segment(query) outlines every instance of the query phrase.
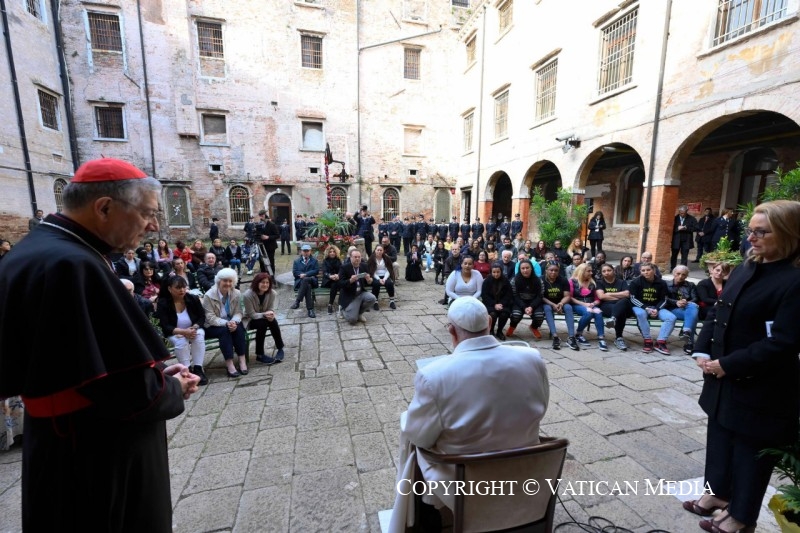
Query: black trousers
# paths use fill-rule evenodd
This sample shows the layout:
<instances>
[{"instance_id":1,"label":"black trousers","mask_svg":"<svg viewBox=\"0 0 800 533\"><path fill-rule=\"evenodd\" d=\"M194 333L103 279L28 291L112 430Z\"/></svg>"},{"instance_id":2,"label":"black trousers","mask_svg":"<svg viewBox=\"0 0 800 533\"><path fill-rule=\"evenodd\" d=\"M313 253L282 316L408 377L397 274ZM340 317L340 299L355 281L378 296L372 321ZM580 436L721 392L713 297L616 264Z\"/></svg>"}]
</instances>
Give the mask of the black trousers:
<instances>
[{"instance_id":1,"label":"black trousers","mask_svg":"<svg viewBox=\"0 0 800 533\"><path fill-rule=\"evenodd\" d=\"M365 243L364 241L365 247L366 255L371 257L372 253L372 247L374 239L365 239Z\"/></svg>"},{"instance_id":2,"label":"black trousers","mask_svg":"<svg viewBox=\"0 0 800 533\"><path fill-rule=\"evenodd\" d=\"M268 248L264 245L260 243L259 248L260 254L258 260L261 272L267 272L274 276L275 272L274 270L275 260L275 248ZM265 255L269 260L270 268L268 269L264 260Z\"/></svg>"},{"instance_id":3,"label":"black trousers","mask_svg":"<svg viewBox=\"0 0 800 533\"><path fill-rule=\"evenodd\" d=\"M746 525L752 525L756 523L760 511L761 503L770 479L773 468L777 460L771 457L759 457L759 452L764 448L780 446L781 443L771 442L732 431L719 425L714 418L709 417L708 422L705 480L716 497L731 502L728 510L731 516Z\"/></svg>"},{"instance_id":4,"label":"black trousers","mask_svg":"<svg viewBox=\"0 0 800 533\"><path fill-rule=\"evenodd\" d=\"M284 255L285 251L287 251L291 254L291 244L289 239L287 238L288 239L281 238L281 254Z\"/></svg>"},{"instance_id":5,"label":"black trousers","mask_svg":"<svg viewBox=\"0 0 800 533\"><path fill-rule=\"evenodd\" d=\"M632 305L629 299L625 298L614 302L602 302L600 306L602 313L604 317L615 317L615 338L623 337L623 332L627 318L633 316Z\"/></svg>"},{"instance_id":6,"label":"black trousers","mask_svg":"<svg viewBox=\"0 0 800 533\"><path fill-rule=\"evenodd\" d=\"M511 310L505 309L498 311L497 309L489 311L489 316L492 318L490 334L494 334L497 332L502 332L511 315Z\"/></svg>"},{"instance_id":7,"label":"black trousers","mask_svg":"<svg viewBox=\"0 0 800 533\"><path fill-rule=\"evenodd\" d=\"M710 238L706 239L705 240L705 236L703 239L696 242L697 248L697 254L695 260L699 262L701 258L704 253L709 253L714 250Z\"/></svg>"},{"instance_id":8,"label":"black trousers","mask_svg":"<svg viewBox=\"0 0 800 533\"><path fill-rule=\"evenodd\" d=\"M410 237L403 237L403 252L406 256L410 251L412 238ZM399 250L399 247L396 248Z\"/></svg>"},{"instance_id":9,"label":"black trousers","mask_svg":"<svg viewBox=\"0 0 800 533\"><path fill-rule=\"evenodd\" d=\"M672 251L670 263L671 265L671 271L677 266L677 259L679 252L681 257L680 264L687 266L688 264L689 245L688 243L681 246L681 248L673 248Z\"/></svg>"},{"instance_id":10,"label":"black trousers","mask_svg":"<svg viewBox=\"0 0 800 533\"><path fill-rule=\"evenodd\" d=\"M395 250L400 250L401 237L399 236L393 236L391 237L390 238L390 243L393 247L394 245Z\"/></svg>"},{"instance_id":11,"label":"black trousers","mask_svg":"<svg viewBox=\"0 0 800 533\"><path fill-rule=\"evenodd\" d=\"M538 329L544 321L544 309L542 304L533 309L531 317L531 327ZM519 308L515 306L512 311L510 324L514 329L520 323L524 316L524 308ZM528 302L522 301L527 307Z\"/></svg>"},{"instance_id":12,"label":"black trousers","mask_svg":"<svg viewBox=\"0 0 800 533\"><path fill-rule=\"evenodd\" d=\"M591 256L594 257L596 256L596 252L602 252L603 250L602 246L603 240L601 239L597 239L599 240L589 240L591 252Z\"/></svg>"},{"instance_id":13,"label":"black trousers","mask_svg":"<svg viewBox=\"0 0 800 533\"><path fill-rule=\"evenodd\" d=\"M297 286L297 291L296 302L298 303L305 300L306 307L309 311L314 308L313 299L313 289L317 286L316 277L310 277L308 278L302 278Z\"/></svg>"},{"instance_id":14,"label":"black trousers","mask_svg":"<svg viewBox=\"0 0 800 533\"><path fill-rule=\"evenodd\" d=\"M251 320L247 328L256 330L256 355L264 355L264 348L266 333L267 330L269 330L274 341L276 349L282 349L284 346L277 318L270 321L265 318Z\"/></svg>"}]
</instances>

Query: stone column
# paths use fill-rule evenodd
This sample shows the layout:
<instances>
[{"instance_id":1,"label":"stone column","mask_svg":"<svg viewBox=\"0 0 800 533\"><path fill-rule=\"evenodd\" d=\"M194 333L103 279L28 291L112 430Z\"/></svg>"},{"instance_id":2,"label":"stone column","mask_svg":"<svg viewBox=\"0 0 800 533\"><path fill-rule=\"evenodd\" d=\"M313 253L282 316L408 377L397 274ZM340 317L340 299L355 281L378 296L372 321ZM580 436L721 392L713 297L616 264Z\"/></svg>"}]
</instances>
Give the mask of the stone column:
<instances>
[{"instance_id":1,"label":"stone column","mask_svg":"<svg viewBox=\"0 0 800 533\"><path fill-rule=\"evenodd\" d=\"M645 250L653 253L653 260L661 268L662 272L668 272L672 238L672 227L678 204L679 186L653 186L649 194L652 194L649 220L645 221L644 216L645 204L642 205L641 220L650 227L645 244ZM644 231L640 230L639 244L641 244Z\"/></svg>"}]
</instances>

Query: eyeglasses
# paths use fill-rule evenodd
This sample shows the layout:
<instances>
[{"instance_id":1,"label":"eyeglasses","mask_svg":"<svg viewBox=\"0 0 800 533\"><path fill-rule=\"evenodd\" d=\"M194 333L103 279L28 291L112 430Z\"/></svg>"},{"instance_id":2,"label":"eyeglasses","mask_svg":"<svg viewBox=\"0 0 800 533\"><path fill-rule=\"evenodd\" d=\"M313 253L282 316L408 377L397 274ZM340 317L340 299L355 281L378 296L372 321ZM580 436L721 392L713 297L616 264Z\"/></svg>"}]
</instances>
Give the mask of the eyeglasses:
<instances>
[{"instance_id":1,"label":"eyeglasses","mask_svg":"<svg viewBox=\"0 0 800 533\"><path fill-rule=\"evenodd\" d=\"M143 209L136 205L123 199L116 198L113 200L117 201L137 210L144 219L157 222L159 217L163 212L159 209Z\"/></svg>"},{"instance_id":2,"label":"eyeglasses","mask_svg":"<svg viewBox=\"0 0 800 533\"><path fill-rule=\"evenodd\" d=\"M760 229L753 229L749 228L745 228L745 234L748 239L751 235L758 239L762 239L768 234L773 232L771 231Z\"/></svg>"}]
</instances>

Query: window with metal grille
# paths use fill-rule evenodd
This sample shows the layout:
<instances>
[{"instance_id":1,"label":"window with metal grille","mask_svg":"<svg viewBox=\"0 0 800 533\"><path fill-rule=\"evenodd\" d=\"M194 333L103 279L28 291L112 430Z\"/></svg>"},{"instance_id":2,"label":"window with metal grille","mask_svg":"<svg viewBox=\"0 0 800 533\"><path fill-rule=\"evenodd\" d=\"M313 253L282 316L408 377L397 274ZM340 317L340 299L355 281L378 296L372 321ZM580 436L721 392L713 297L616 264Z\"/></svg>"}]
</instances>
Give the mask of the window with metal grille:
<instances>
[{"instance_id":1,"label":"window with metal grille","mask_svg":"<svg viewBox=\"0 0 800 533\"><path fill-rule=\"evenodd\" d=\"M557 59L536 71L536 119L537 121L552 117L555 113L557 74Z\"/></svg>"},{"instance_id":2,"label":"window with metal grille","mask_svg":"<svg viewBox=\"0 0 800 533\"><path fill-rule=\"evenodd\" d=\"M250 195L248 190L242 186L234 186L229 191L229 204L231 224L243 224L249 221L250 215Z\"/></svg>"},{"instance_id":3,"label":"window with metal grille","mask_svg":"<svg viewBox=\"0 0 800 533\"><path fill-rule=\"evenodd\" d=\"M508 0L499 6L498 7L499 32L501 33L510 27L513 19L513 0Z\"/></svg>"},{"instance_id":4,"label":"window with metal grille","mask_svg":"<svg viewBox=\"0 0 800 533\"><path fill-rule=\"evenodd\" d=\"M440 221L444 220L449 222L450 218L450 199L451 195L448 189L441 188L436 192L435 207L436 213L435 218Z\"/></svg>"},{"instance_id":5,"label":"window with metal grille","mask_svg":"<svg viewBox=\"0 0 800 533\"><path fill-rule=\"evenodd\" d=\"M421 144L422 128L405 127L404 130L404 154L421 154Z\"/></svg>"},{"instance_id":6,"label":"window with metal grille","mask_svg":"<svg viewBox=\"0 0 800 533\"><path fill-rule=\"evenodd\" d=\"M474 113L470 113L464 117L463 122L463 129L464 151L469 152L473 150Z\"/></svg>"},{"instance_id":7,"label":"window with metal grille","mask_svg":"<svg viewBox=\"0 0 800 533\"><path fill-rule=\"evenodd\" d=\"M640 211L643 199L644 181L644 172L642 168L634 168L629 171L620 179L619 186L619 200L617 203L619 210L617 220L622 224L639 224L640 218Z\"/></svg>"},{"instance_id":8,"label":"window with metal grille","mask_svg":"<svg viewBox=\"0 0 800 533\"><path fill-rule=\"evenodd\" d=\"M95 106L95 116L97 137L105 139L126 139L123 111L122 107L115 107Z\"/></svg>"},{"instance_id":9,"label":"window with metal grille","mask_svg":"<svg viewBox=\"0 0 800 533\"><path fill-rule=\"evenodd\" d=\"M393 188L387 188L384 192L382 198L382 216L383 220L392 220L395 216L399 214L399 204L400 198L398 190Z\"/></svg>"},{"instance_id":10,"label":"window with metal grille","mask_svg":"<svg viewBox=\"0 0 800 533\"><path fill-rule=\"evenodd\" d=\"M466 43L466 48L467 64L470 65L476 61L476 36L472 36Z\"/></svg>"},{"instance_id":11,"label":"window with metal grille","mask_svg":"<svg viewBox=\"0 0 800 533\"><path fill-rule=\"evenodd\" d=\"M715 46L753 31L763 26L786 17L788 0L719 0L716 19L715 34L711 46Z\"/></svg>"},{"instance_id":12,"label":"window with metal grille","mask_svg":"<svg viewBox=\"0 0 800 533\"><path fill-rule=\"evenodd\" d=\"M470 8L470 0L451 0L451 5L454 7Z\"/></svg>"},{"instance_id":13,"label":"window with metal grille","mask_svg":"<svg viewBox=\"0 0 800 533\"><path fill-rule=\"evenodd\" d=\"M167 223L170 227L179 226L188 226L191 224L190 219L190 214L188 192L186 188L175 186L170 186L164 188L164 203L166 210L166 219Z\"/></svg>"},{"instance_id":14,"label":"window with metal grille","mask_svg":"<svg viewBox=\"0 0 800 533\"><path fill-rule=\"evenodd\" d=\"M306 35L301 35L302 67L307 68L322 69L322 36Z\"/></svg>"},{"instance_id":15,"label":"window with metal grille","mask_svg":"<svg viewBox=\"0 0 800 533\"><path fill-rule=\"evenodd\" d=\"M619 88L631 82L632 78L638 9L634 9L602 30L601 38L598 83L598 94L602 94Z\"/></svg>"},{"instance_id":16,"label":"window with metal grille","mask_svg":"<svg viewBox=\"0 0 800 533\"><path fill-rule=\"evenodd\" d=\"M503 138L507 136L508 108L508 99L509 93L506 91L495 97L495 112L494 117L495 135L495 139Z\"/></svg>"},{"instance_id":17,"label":"window with metal grille","mask_svg":"<svg viewBox=\"0 0 800 533\"><path fill-rule=\"evenodd\" d=\"M344 188L340 187L331 187L331 209L344 213L347 212L347 194Z\"/></svg>"},{"instance_id":18,"label":"window with metal grille","mask_svg":"<svg viewBox=\"0 0 800 533\"><path fill-rule=\"evenodd\" d=\"M420 70L421 50L417 48L404 48L404 78L418 80L420 79Z\"/></svg>"},{"instance_id":19,"label":"window with metal grille","mask_svg":"<svg viewBox=\"0 0 800 533\"><path fill-rule=\"evenodd\" d=\"M218 23L197 21L198 43L199 57L222 59L224 58L224 52L222 30L222 25Z\"/></svg>"},{"instance_id":20,"label":"window with metal grille","mask_svg":"<svg viewBox=\"0 0 800 533\"><path fill-rule=\"evenodd\" d=\"M122 40L120 27L119 16L115 14L88 12L88 18L92 48L93 51L100 52L122 52Z\"/></svg>"},{"instance_id":21,"label":"window with metal grille","mask_svg":"<svg viewBox=\"0 0 800 533\"><path fill-rule=\"evenodd\" d=\"M60 130L59 121L58 98L55 96L40 89L39 88L38 92L41 121L44 127L55 130Z\"/></svg>"},{"instance_id":22,"label":"window with metal grille","mask_svg":"<svg viewBox=\"0 0 800 533\"><path fill-rule=\"evenodd\" d=\"M324 150L323 124L320 122L302 121L302 146L304 150Z\"/></svg>"},{"instance_id":23,"label":"window with metal grille","mask_svg":"<svg viewBox=\"0 0 800 533\"><path fill-rule=\"evenodd\" d=\"M63 191L67 184L66 180L58 178L54 181L53 188L54 197L56 208L56 212L63 212Z\"/></svg>"},{"instance_id":24,"label":"window with metal grille","mask_svg":"<svg viewBox=\"0 0 800 533\"><path fill-rule=\"evenodd\" d=\"M26 0L26 8L29 13L37 18L42 19L42 14L41 9L40 0Z\"/></svg>"}]
</instances>

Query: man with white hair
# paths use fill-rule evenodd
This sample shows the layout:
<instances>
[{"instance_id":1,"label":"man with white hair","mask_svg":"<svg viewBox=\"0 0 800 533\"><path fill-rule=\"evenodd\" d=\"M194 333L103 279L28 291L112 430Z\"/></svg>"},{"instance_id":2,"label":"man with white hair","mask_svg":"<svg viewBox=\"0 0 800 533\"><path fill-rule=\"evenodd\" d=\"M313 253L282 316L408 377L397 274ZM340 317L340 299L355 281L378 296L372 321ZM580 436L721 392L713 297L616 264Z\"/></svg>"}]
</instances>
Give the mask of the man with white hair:
<instances>
[{"instance_id":1,"label":"man with white hair","mask_svg":"<svg viewBox=\"0 0 800 533\"><path fill-rule=\"evenodd\" d=\"M461 454L485 452L535 445L539 443L539 424L548 408L549 386L545 363L537 350L525 347L501 345L490 333L490 318L484 305L476 298L465 296L455 300L449 307L447 328L454 348L452 355L440 357L419 369L414 377L415 393L405 417L401 419L401 441L441 454ZM456 475L452 466L428 463L421 455L416 459L425 481L453 480ZM453 491L448 495L434 491L440 502L452 509L454 504Z\"/></svg>"},{"instance_id":2,"label":"man with white hair","mask_svg":"<svg viewBox=\"0 0 800 533\"><path fill-rule=\"evenodd\" d=\"M355 324L360 321L367 322L364 315L377 300L371 291L372 278L367 271L366 265L362 264L361 252L357 249L351 249L349 256L350 261L342 266L339 273L339 281L341 290L340 297L340 304L342 308L343 317L351 324Z\"/></svg>"}]
</instances>

